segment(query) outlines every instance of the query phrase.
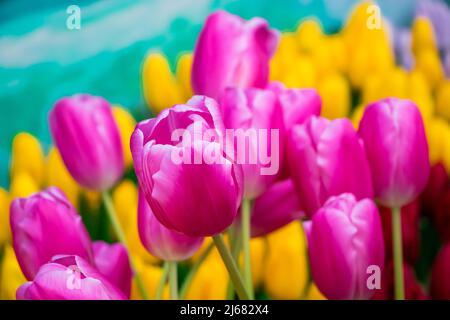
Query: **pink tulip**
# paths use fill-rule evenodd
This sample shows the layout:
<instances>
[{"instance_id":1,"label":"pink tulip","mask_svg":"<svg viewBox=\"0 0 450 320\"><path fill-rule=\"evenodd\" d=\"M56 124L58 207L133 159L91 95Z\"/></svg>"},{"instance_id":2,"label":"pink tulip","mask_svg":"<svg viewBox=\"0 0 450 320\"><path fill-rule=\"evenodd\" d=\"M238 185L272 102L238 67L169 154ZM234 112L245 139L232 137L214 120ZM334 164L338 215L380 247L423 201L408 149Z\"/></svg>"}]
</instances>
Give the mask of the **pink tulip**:
<instances>
[{"instance_id":1,"label":"pink tulip","mask_svg":"<svg viewBox=\"0 0 450 320\"><path fill-rule=\"evenodd\" d=\"M251 231L252 237L256 237L263 236L282 227L287 224L295 220L303 217L304 215L294 189L293 183L291 179L284 180L275 183L263 194L255 199L251 216Z\"/></svg>"},{"instance_id":2,"label":"pink tulip","mask_svg":"<svg viewBox=\"0 0 450 320\"><path fill-rule=\"evenodd\" d=\"M228 88L225 91L219 104L226 129L234 129L235 135L242 133L241 139L236 136L236 158L242 166L244 177L244 197L248 199L253 199L260 195L276 180L280 165L280 156L283 151L283 147L280 141L280 130L283 126L282 121L282 114L279 108L275 94L269 90Z\"/></svg>"},{"instance_id":3,"label":"pink tulip","mask_svg":"<svg viewBox=\"0 0 450 320\"><path fill-rule=\"evenodd\" d=\"M256 87L262 88L267 85L269 73L269 62L277 47L279 35L277 31L270 29L266 21L260 18L254 18L249 21L223 11L218 11L209 16L199 36L195 49L192 70L192 84L195 93L209 96L216 99L220 98L224 89L228 87L237 87L241 88Z\"/></svg>"},{"instance_id":4,"label":"pink tulip","mask_svg":"<svg viewBox=\"0 0 450 320\"><path fill-rule=\"evenodd\" d=\"M167 261L180 261L189 259L200 247L203 242L203 237L190 237L178 232L168 229L157 220L141 191L139 192L138 209L138 228L141 241L145 248L153 255Z\"/></svg>"},{"instance_id":5,"label":"pink tulip","mask_svg":"<svg viewBox=\"0 0 450 320\"><path fill-rule=\"evenodd\" d=\"M372 199L365 199L358 202L352 194L345 194L330 198L326 203L313 217L308 236L310 263L313 279L320 291L329 299L370 299L375 289L368 289L367 280L370 275L368 271L370 266L377 266L381 272L384 265L384 247L382 230L378 210Z\"/></svg>"},{"instance_id":6,"label":"pink tulip","mask_svg":"<svg viewBox=\"0 0 450 320\"><path fill-rule=\"evenodd\" d=\"M430 290L431 295L433 299L442 300L450 300L450 276L449 272L450 268L450 243L446 243L436 257L433 267L432 272Z\"/></svg>"},{"instance_id":7,"label":"pink tulip","mask_svg":"<svg viewBox=\"0 0 450 320\"><path fill-rule=\"evenodd\" d=\"M357 199L369 198L373 197L372 181L369 167L362 142L348 119L339 119L331 121L324 118L312 117L303 125L297 125L293 127L289 135L287 148L289 169L301 203L307 215L311 217L324 203L329 197L348 192L354 194Z\"/></svg>"},{"instance_id":8,"label":"pink tulip","mask_svg":"<svg viewBox=\"0 0 450 320\"><path fill-rule=\"evenodd\" d=\"M430 170L428 147L422 117L416 105L412 101L393 98L388 98L369 105L366 109L360 124L359 134L364 141L366 152L373 178L375 196L384 205L392 208L406 205L415 199L424 189L427 183Z\"/></svg>"},{"instance_id":9,"label":"pink tulip","mask_svg":"<svg viewBox=\"0 0 450 320\"><path fill-rule=\"evenodd\" d=\"M222 232L233 222L242 198L242 168L227 158L221 141L224 135L224 126L216 102L212 99L202 96L195 96L183 105L177 105L160 113L157 118L149 119L138 124L131 138L130 144L136 173L141 188L156 218L166 227L193 237L210 236ZM187 139L177 135L180 133L191 138ZM203 133L209 133L209 139ZM207 153L212 157L216 159L210 159Z\"/></svg>"},{"instance_id":10,"label":"pink tulip","mask_svg":"<svg viewBox=\"0 0 450 320\"><path fill-rule=\"evenodd\" d=\"M122 291L125 296L129 298L131 291L132 275L133 277L131 266L130 266L128 254L125 247L119 243L111 244L101 241L95 241L93 246L95 265L98 270L109 282Z\"/></svg>"},{"instance_id":11,"label":"pink tulip","mask_svg":"<svg viewBox=\"0 0 450 320\"><path fill-rule=\"evenodd\" d=\"M45 264L41 267L32 281L24 284L18 288L16 295L18 300L125 300L126 298L123 293L106 280L99 272L83 259L77 256L69 255L64 256L55 256L49 263Z\"/></svg>"},{"instance_id":12,"label":"pink tulip","mask_svg":"<svg viewBox=\"0 0 450 320\"><path fill-rule=\"evenodd\" d=\"M57 187L52 187L26 198L17 198L12 202L10 211L11 215L10 223L12 232L14 249L20 266L26 278L30 280L34 278L40 267L49 261L56 255L77 255L84 258L89 262L93 262L93 258L90 238L81 218L62 192Z\"/></svg>"},{"instance_id":13,"label":"pink tulip","mask_svg":"<svg viewBox=\"0 0 450 320\"><path fill-rule=\"evenodd\" d=\"M87 188L103 191L112 187L122 175L124 168L123 152L118 128L112 114L111 108L108 102L100 97L83 94L64 98L58 101L50 113L49 120L51 133L54 141L69 172L79 184Z\"/></svg>"}]
</instances>

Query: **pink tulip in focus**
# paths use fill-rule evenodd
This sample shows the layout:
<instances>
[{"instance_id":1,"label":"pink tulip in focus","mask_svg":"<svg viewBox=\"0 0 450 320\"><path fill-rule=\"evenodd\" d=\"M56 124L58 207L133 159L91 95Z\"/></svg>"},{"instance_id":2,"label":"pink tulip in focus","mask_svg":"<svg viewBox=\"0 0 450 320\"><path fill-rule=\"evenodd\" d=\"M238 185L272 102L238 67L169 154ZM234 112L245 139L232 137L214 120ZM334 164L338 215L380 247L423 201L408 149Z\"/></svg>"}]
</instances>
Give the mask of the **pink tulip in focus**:
<instances>
[{"instance_id":1,"label":"pink tulip in focus","mask_svg":"<svg viewBox=\"0 0 450 320\"><path fill-rule=\"evenodd\" d=\"M312 117L303 125L297 125L293 127L289 135L287 149L289 169L291 173L298 196L306 214L310 217L321 207L330 196L335 196L347 192L355 195L356 199L371 198L373 195L371 174L362 142L348 119L339 119L331 121L324 118Z\"/></svg>"},{"instance_id":2,"label":"pink tulip in focus","mask_svg":"<svg viewBox=\"0 0 450 320\"><path fill-rule=\"evenodd\" d=\"M112 284L122 291L124 295L128 298L130 297L132 279L133 275L129 260L128 254L124 246L121 243L109 244L103 241L97 241L93 243L94 258L96 267L103 276Z\"/></svg>"},{"instance_id":3,"label":"pink tulip in focus","mask_svg":"<svg viewBox=\"0 0 450 320\"><path fill-rule=\"evenodd\" d=\"M54 257L51 261L45 264L41 267L32 281L24 284L17 289L16 296L18 300L125 300L126 298L121 291L114 286L93 267L83 259L77 256L70 255Z\"/></svg>"},{"instance_id":4,"label":"pink tulip in focus","mask_svg":"<svg viewBox=\"0 0 450 320\"><path fill-rule=\"evenodd\" d=\"M337 197L331 197L319 211L312 217L312 223L307 229L311 271L314 281L321 292L329 299L345 300L350 299L369 299L373 294L375 290L367 285L367 280L371 273L367 271L374 267L381 271L384 265L384 247L381 223L377 207L372 200L366 199L359 201L351 194L344 194Z\"/></svg>"},{"instance_id":5,"label":"pink tulip in focus","mask_svg":"<svg viewBox=\"0 0 450 320\"><path fill-rule=\"evenodd\" d=\"M138 226L140 238L145 248L153 255L166 261L180 261L189 259L200 247L203 242L203 237L190 237L173 230L168 229L157 220L141 191L139 192L138 213Z\"/></svg>"},{"instance_id":6,"label":"pink tulip in focus","mask_svg":"<svg viewBox=\"0 0 450 320\"><path fill-rule=\"evenodd\" d=\"M248 21L224 11L218 11L208 17L198 39L194 53L191 81L195 93L209 96L216 99L220 98L224 90L228 87L237 87L241 88L256 87L262 88L267 85L269 73L269 62L277 47L279 35L277 31L270 29L266 21L261 18L254 18Z\"/></svg>"},{"instance_id":7,"label":"pink tulip in focus","mask_svg":"<svg viewBox=\"0 0 450 320\"><path fill-rule=\"evenodd\" d=\"M249 199L253 199L260 195L276 180L279 170L281 161L280 157L283 153L283 147L280 130L283 126L282 114L275 95L272 91L252 88L248 89L229 88L225 90L219 105L226 129L234 129L235 134L236 148L236 159L242 166L244 177L244 198Z\"/></svg>"},{"instance_id":8,"label":"pink tulip in focus","mask_svg":"<svg viewBox=\"0 0 450 320\"><path fill-rule=\"evenodd\" d=\"M302 210L291 179L284 180L274 183L267 191L257 198L255 199L251 217L251 231L252 237L260 237L278 229L291 222L304 216L304 214Z\"/></svg>"},{"instance_id":9,"label":"pink tulip in focus","mask_svg":"<svg viewBox=\"0 0 450 320\"><path fill-rule=\"evenodd\" d=\"M372 174L374 186L375 197L385 206L392 208L398 208L411 202L424 190L428 180L430 169L428 146L425 134L424 126L420 111L412 101L393 98L388 98L371 104L366 109L360 124L359 133L364 142L366 151Z\"/></svg>"},{"instance_id":10,"label":"pink tulip in focus","mask_svg":"<svg viewBox=\"0 0 450 320\"><path fill-rule=\"evenodd\" d=\"M63 98L58 101L50 113L49 120L50 130L54 141L69 172L78 183L86 188L101 191L111 188L122 176L124 169L123 154L119 131L108 102L100 97L83 94Z\"/></svg>"},{"instance_id":11,"label":"pink tulip in focus","mask_svg":"<svg viewBox=\"0 0 450 320\"><path fill-rule=\"evenodd\" d=\"M17 198L12 202L10 210L11 215L10 219L13 241L13 245L18 262L25 276L29 280L34 279L40 267L49 261L56 255L77 255L92 263L93 259L90 237L80 217L73 206L69 202L64 194L57 187L52 187L26 198Z\"/></svg>"},{"instance_id":12,"label":"pink tulip in focus","mask_svg":"<svg viewBox=\"0 0 450 320\"><path fill-rule=\"evenodd\" d=\"M156 218L166 227L193 237L212 236L224 231L234 220L242 198L242 168L229 159L223 148L224 127L217 104L214 100L203 96L194 96L186 104L174 106L161 112L158 117L140 122L131 137L130 145L136 174L141 188Z\"/></svg>"}]
</instances>

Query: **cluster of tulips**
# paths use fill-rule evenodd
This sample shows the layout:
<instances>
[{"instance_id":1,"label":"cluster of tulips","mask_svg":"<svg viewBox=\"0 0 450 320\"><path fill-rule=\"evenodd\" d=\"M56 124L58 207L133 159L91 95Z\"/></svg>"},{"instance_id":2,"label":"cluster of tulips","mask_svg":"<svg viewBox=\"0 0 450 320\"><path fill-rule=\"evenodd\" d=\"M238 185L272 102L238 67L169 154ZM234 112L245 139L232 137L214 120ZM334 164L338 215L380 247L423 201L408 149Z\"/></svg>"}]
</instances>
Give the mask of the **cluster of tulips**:
<instances>
[{"instance_id":1,"label":"cluster of tulips","mask_svg":"<svg viewBox=\"0 0 450 320\"><path fill-rule=\"evenodd\" d=\"M408 72L395 66L385 26L371 31L366 24L368 3L358 8L341 34L325 36L313 20L302 23L296 33L280 34L259 17L248 21L223 11L211 14L204 24L193 54L181 57L175 77L162 54L149 54L143 66L143 84L146 101L158 115L138 123L123 109L111 106L104 98L81 93L58 101L49 114L49 126L55 146L45 162L33 137L21 133L13 143L11 194L1 193L2 203L10 205L8 226L1 225L3 243L7 243L10 231L13 250L5 244L0 281L0 293L5 294L6 277L18 279L8 287L18 299L64 299L261 298L262 286L271 298L338 299L416 299L429 297L415 279L412 265L417 259L419 213L423 207L436 224L445 244L434 262L429 293L433 298L450 299L450 242L450 187L447 173L450 167L450 129L445 118L450 107L449 83L443 76L437 80L435 65L419 62L416 70ZM239 162L232 153L256 154L262 139L250 136L240 150L227 150L226 130L264 129L277 131L277 141L266 136L262 144L279 153L276 173L262 174L268 163ZM431 30L420 21L416 38L428 44ZM352 88L361 93L360 102L350 117ZM91 230L105 224L108 241L92 240L103 237ZM438 117L434 112L434 91L439 97L439 105L447 105ZM195 140L172 138L177 129L193 135ZM211 150L216 161L194 161L204 156L205 150ZM383 82L394 74L401 74L390 87ZM185 162L174 162L173 154L186 156ZM434 88L426 86L432 76Z\"/></svg>"}]
</instances>

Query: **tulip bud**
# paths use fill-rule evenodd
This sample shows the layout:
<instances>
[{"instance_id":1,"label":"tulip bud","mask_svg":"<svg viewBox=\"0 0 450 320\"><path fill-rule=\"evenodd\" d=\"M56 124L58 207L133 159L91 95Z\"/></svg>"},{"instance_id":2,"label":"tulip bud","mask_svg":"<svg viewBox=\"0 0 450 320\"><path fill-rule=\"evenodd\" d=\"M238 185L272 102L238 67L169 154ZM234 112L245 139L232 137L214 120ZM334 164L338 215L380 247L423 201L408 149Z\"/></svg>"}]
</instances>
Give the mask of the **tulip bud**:
<instances>
[{"instance_id":1,"label":"tulip bud","mask_svg":"<svg viewBox=\"0 0 450 320\"><path fill-rule=\"evenodd\" d=\"M282 155L283 149L279 131L283 126L283 116L275 94L271 90L227 88L224 92L219 105L226 129L240 130L244 133L247 143L237 140L236 151L236 160L240 159L244 175L244 197L248 199L253 199L263 193L275 180L279 171L280 165L280 155ZM270 160L266 163L262 163L262 158L267 156ZM278 130L278 136L273 135L273 130ZM265 171L270 172L270 174L264 174ZM260 130L264 130L264 135Z\"/></svg>"},{"instance_id":2,"label":"tulip bud","mask_svg":"<svg viewBox=\"0 0 450 320\"><path fill-rule=\"evenodd\" d=\"M35 137L28 133L23 132L16 135L13 140L11 160L11 178L13 179L16 174L23 172L29 174L38 186L42 185L44 181L43 181L45 172L44 157L43 151L39 142Z\"/></svg>"},{"instance_id":3,"label":"tulip bud","mask_svg":"<svg viewBox=\"0 0 450 320\"><path fill-rule=\"evenodd\" d=\"M126 300L125 296L94 268L90 264L80 257L72 255L61 255L55 257L48 263L43 265L39 270L33 280L22 285L17 291L17 299L20 300Z\"/></svg>"},{"instance_id":4,"label":"tulip bud","mask_svg":"<svg viewBox=\"0 0 450 320\"><path fill-rule=\"evenodd\" d=\"M0 300L15 300L16 296L16 292L20 285L27 281L26 280L23 274L17 261L16 256L13 249L10 245L6 245L4 248L0 269Z\"/></svg>"},{"instance_id":5,"label":"tulip bud","mask_svg":"<svg viewBox=\"0 0 450 320\"><path fill-rule=\"evenodd\" d=\"M251 231L252 237L259 237L270 233L275 230L280 228L289 223L304 216L299 203L298 198L295 192L293 183L291 179L286 180L274 183L264 194L255 199L251 216Z\"/></svg>"},{"instance_id":6,"label":"tulip bud","mask_svg":"<svg viewBox=\"0 0 450 320\"><path fill-rule=\"evenodd\" d=\"M193 59L193 55L189 53L181 55L177 63L176 76L181 90L182 88L184 100L190 98L193 94L191 83L191 72Z\"/></svg>"},{"instance_id":7,"label":"tulip bud","mask_svg":"<svg viewBox=\"0 0 450 320\"><path fill-rule=\"evenodd\" d=\"M438 254L436 258L433 266L431 278L430 293L433 299L442 300L450 300L450 279L449 275L450 265L450 243L446 243L443 247Z\"/></svg>"},{"instance_id":8,"label":"tulip bud","mask_svg":"<svg viewBox=\"0 0 450 320\"><path fill-rule=\"evenodd\" d=\"M415 277L413 268L405 262L403 265L403 272L405 292L405 300L428 300L429 298L426 294L423 289L417 281ZM381 289L376 291L371 300L394 300L394 270L392 261L389 261L384 268L381 279Z\"/></svg>"},{"instance_id":9,"label":"tulip bud","mask_svg":"<svg viewBox=\"0 0 450 320\"><path fill-rule=\"evenodd\" d=\"M218 99L226 87L234 87L244 88L253 87L265 87L268 81L269 71L269 61L275 51L279 36L277 31L270 29L266 21L260 18L254 18L247 22L239 17L219 10L208 17L200 34L195 48L192 72L192 84L195 93Z\"/></svg>"},{"instance_id":10,"label":"tulip bud","mask_svg":"<svg viewBox=\"0 0 450 320\"><path fill-rule=\"evenodd\" d=\"M313 217L308 239L310 262L312 276L319 290L329 299L369 299L375 291L368 287L369 267L375 266L381 269L384 265L384 249L382 229L378 211L376 206L372 200L365 199L358 202L352 194L344 194L337 197L331 197L326 203Z\"/></svg>"},{"instance_id":11,"label":"tulip bud","mask_svg":"<svg viewBox=\"0 0 450 320\"><path fill-rule=\"evenodd\" d=\"M176 231L173 231L167 228L158 221L147 202L142 192L139 192L138 215L138 224L140 239L143 244L151 254L164 260L169 261L179 261L186 260L192 256L200 247L204 239L200 237L190 237Z\"/></svg>"},{"instance_id":12,"label":"tulip bud","mask_svg":"<svg viewBox=\"0 0 450 320\"><path fill-rule=\"evenodd\" d=\"M367 156L372 174L375 195L383 205L391 208L400 207L414 200L424 189L428 180L430 167L428 155L428 145L426 139L423 121L418 109L412 101L390 98L373 103L367 107L360 125L359 133L364 142Z\"/></svg>"},{"instance_id":13,"label":"tulip bud","mask_svg":"<svg viewBox=\"0 0 450 320\"><path fill-rule=\"evenodd\" d=\"M49 120L51 133L54 141L68 170L77 182L86 188L101 191L109 189L116 183L123 173L124 165L124 159L119 131L108 102L100 97L83 94L64 98L58 101L50 113Z\"/></svg>"},{"instance_id":14,"label":"tulip bud","mask_svg":"<svg viewBox=\"0 0 450 320\"><path fill-rule=\"evenodd\" d=\"M51 187L43 191L35 194L27 198L19 198L14 200L11 205L11 216L10 218L14 249L21 268L26 278L29 280L33 279L41 266L50 261L53 256L63 254L73 254L78 255L92 262L92 252L90 239L81 219L63 193L55 187Z\"/></svg>"},{"instance_id":15,"label":"tulip bud","mask_svg":"<svg viewBox=\"0 0 450 320\"><path fill-rule=\"evenodd\" d=\"M311 117L304 125L293 127L289 136L287 149L289 167L300 202L304 209L306 214L310 217L321 207L330 196L337 195L347 192L353 193L357 199L369 198L373 197L372 180L362 141L360 140L351 123L348 119L339 119L331 121L324 118Z\"/></svg>"},{"instance_id":16,"label":"tulip bud","mask_svg":"<svg viewBox=\"0 0 450 320\"><path fill-rule=\"evenodd\" d=\"M121 139L122 148L124 156L124 162L126 167L132 166L132 160L131 153L129 148L129 144L130 138L136 124L136 122L132 115L125 109L119 106L114 106L112 109L113 115L118 126Z\"/></svg>"},{"instance_id":17,"label":"tulip bud","mask_svg":"<svg viewBox=\"0 0 450 320\"><path fill-rule=\"evenodd\" d=\"M143 121L138 124L131 138L130 144L136 174L141 188L156 218L166 227L193 237L214 235L223 231L233 222L242 198L242 168L227 158L223 148L224 127L217 104L214 100L201 96L196 96L183 105L177 105L164 111L156 118ZM173 139L178 133L182 134Z\"/></svg>"},{"instance_id":18,"label":"tulip bud","mask_svg":"<svg viewBox=\"0 0 450 320\"><path fill-rule=\"evenodd\" d=\"M128 298L130 298L132 278L132 272L127 251L121 243L111 244L101 241L95 241L92 245L95 265L99 272L112 284L122 291L123 294Z\"/></svg>"},{"instance_id":19,"label":"tulip bud","mask_svg":"<svg viewBox=\"0 0 450 320\"><path fill-rule=\"evenodd\" d=\"M430 20L423 16L419 16L414 20L412 28L412 50L416 56L420 51L428 49L436 50L436 41L432 24Z\"/></svg>"},{"instance_id":20,"label":"tulip bud","mask_svg":"<svg viewBox=\"0 0 450 320\"><path fill-rule=\"evenodd\" d=\"M417 200L405 206L401 210L401 219L402 241L404 259L413 265L418 259L420 251L420 232L419 228L420 216L420 204ZM393 259L392 250L392 222L391 209L383 206L380 210L380 214L383 227L383 231L386 255L388 259Z\"/></svg>"}]
</instances>

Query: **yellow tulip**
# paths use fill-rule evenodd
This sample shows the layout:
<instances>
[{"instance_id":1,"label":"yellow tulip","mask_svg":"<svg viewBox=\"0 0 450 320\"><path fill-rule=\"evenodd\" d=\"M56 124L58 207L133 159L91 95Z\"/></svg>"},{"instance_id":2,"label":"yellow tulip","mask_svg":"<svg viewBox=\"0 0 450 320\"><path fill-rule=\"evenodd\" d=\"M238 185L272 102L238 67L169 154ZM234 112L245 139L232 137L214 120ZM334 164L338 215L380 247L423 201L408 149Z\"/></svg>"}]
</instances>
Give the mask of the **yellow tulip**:
<instances>
[{"instance_id":1,"label":"yellow tulip","mask_svg":"<svg viewBox=\"0 0 450 320\"><path fill-rule=\"evenodd\" d=\"M262 285L265 267L265 260L268 251L266 239L262 238L252 238L250 241L250 253L252 276L252 280L254 288L258 288ZM240 262L241 270L243 270L243 254L241 250Z\"/></svg>"},{"instance_id":2,"label":"yellow tulip","mask_svg":"<svg viewBox=\"0 0 450 320\"><path fill-rule=\"evenodd\" d=\"M298 55L293 62L289 69L287 69L280 80L289 88L311 88L316 86L317 80L317 71L311 57L304 55Z\"/></svg>"},{"instance_id":3,"label":"yellow tulip","mask_svg":"<svg viewBox=\"0 0 450 320\"><path fill-rule=\"evenodd\" d=\"M432 24L431 24L430 20L423 16L419 16L414 20L412 28L412 35L411 33L412 41L412 49L414 54L417 55L420 51L429 49L436 50L436 41L434 33Z\"/></svg>"},{"instance_id":4,"label":"yellow tulip","mask_svg":"<svg viewBox=\"0 0 450 320\"><path fill-rule=\"evenodd\" d=\"M304 293L306 286L308 285L309 277L306 240L303 228L300 222L296 221L268 235L269 250L267 255L264 276L264 282L266 290L270 297L277 299L300 299Z\"/></svg>"},{"instance_id":5,"label":"yellow tulip","mask_svg":"<svg viewBox=\"0 0 450 320\"><path fill-rule=\"evenodd\" d=\"M181 55L177 63L176 76L184 97L184 100L188 100L193 94L193 91L191 85L191 72L193 59L193 55L190 53L186 53Z\"/></svg>"},{"instance_id":6,"label":"yellow tulip","mask_svg":"<svg viewBox=\"0 0 450 320\"><path fill-rule=\"evenodd\" d=\"M155 299L156 294L163 272L162 268L158 266L150 264L145 262L140 259L136 258L134 261L137 272L139 272L140 275L149 299ZM131 300L142 300L142 297L140 293L135 280L133 280L131 294ZM166 300L169 298L169 289L167 283L164 289L162 298Z\"/></svg>"},{"instance_id":7,"label":"yellow tulip","mask_svg":"<svg viewBox=\"0 0 450 320\"><path fill-rule=\"evenodd\" d=\"M136 125L136 121L133 117L127 110L120 106L113 106L113 109L112 109L114 117L118 126L121 138L122 147L124 155L124 162L126 167L132 166L132 158L130 148L130 139Z\"/></svg>"},{"instance_id":8,"label":"yellow tulip","mask_svg":"<svg viewBox=\"0 0 450 320\"><path fill-rule=\"evenodd\" d=\"M422 49L416 56L416 69L421 71L424 75L431 88L435 88L443 80L445 76L442 64L439 56L439 52L434 49Z\"/></svg>"},{"instance_id":9,"label":"yellow tulip","mask_svg":"<svg viewBox=\"0 0 450 320\"><path fill-rule=\"evenodd\" d=\"M123 180L114 190L112 193L113 204L120 223L125 235L129 249L133 255L137 255L142 260L149 263L156 263L160 260L153 256L145 249L140 240L138 231L137 218L138 193L136 185L130 180Z\"/></svg>"},{"instance_id":10,"label":"yellow tulip","mask_svg":"<svg viewBox=\"0 0 450 320\"><path fill-rule=\"evenodd\" d=\"M47 159L47 186L55 186L61 189L67 197L72 204L76 207L78 207L78 203L80 191L80 188L76 182L72 177L68 171L61 157L57 148L52 147L49 152Z\"/></svg>"},{"instance_id":11,"label":"yellow tulip","mask_svg":"<svg viewBox=\"0 0 450 320\"><path fill-rule=\"evenodd\" d=\"M336 73L337 74L331 74L325 77L321 82L319 86L318 90L322 99L322 116L326 117L330 119L334 119L348 116L350 111L351 101L351 96L350 87L348 82L346 78L340 74Z\"/></svg>"},{"instance_id":12,"label":"yellow tulip","mask_svg":"<svg viewBox=\"0 0 450 320\"><path fill-rule=\"evenodd\" d=\"M218 254L211 253L202 264L195 275L187 291L186 296L186 300L224 300L226 297L229 279L227 270Z\"/></svg>"},{"instance_id":13,"label":"yellow tulip","mask_svg":"<svg viewBox=\"0 0 450 320\"><path fill-rule=\"evenodd\" d=\"M10 197L11 201L17 198L22 197L27 197L34 193L39 192L39 187L32 177L28 173L24 172L19 173L14 175L10 185Z\"/></svg>"},{"instance_id":14,"label":"yellow tulip","mask_svg":"<svg viewBox=\"0 0 450 320\"><path fill-rule=\"evenodd\" d=\"M416 103L424 119L427 119L433 116L434 106L433 108L434 103L432 95L431 90L423 74L416 70L410 73L409 77L408 88L408 92L407 97Z\"/></svg>"},{"instance_id":15,"label":"yellow tulip","mask_svg":"<svg viewBox=\"0 0 450 320\"><path fill-rule=\"evenodd\" d=\"M3 257L1 261L0 274L0 300L15 300L17 288L21 285L26 282L16 258L13 248L9 245L4 248L4 253Z\"/></svg>"},{"instance_id":16,"label":"yellow tulip","mask_svg":"<svg viewBox=\"0 0 450 320\"><path fill-rule=\"evenodd\" d=\"M25 132L21 132L14 137L12 148L11 171L11 180L18 173L24 172L30 175L37 185L41 186L44 182L45 171L44 156L40 143L35 137L30 134Z\"/></svg>"},{"instance_id":17,"label":"yellow tulip","mask_svg":"<svg viewBox=\"0 0 450 320\"><path fill-rule=\"evenodd\" d=\"M310 287L306 296L306 300L327 300L326 297L322 294L314 283L313 282L310 286Z\"/></svg>"},{"instance_id":18,"label":"yellow tulip","mask_svg":"<svg viewBox=\"0 0 450 320\"><path fill-rule=\"evenodd\" d=\"M319 21L314 19L307 19L299 24L295 34L298 48L303 52L310 53L314 52L317 48L321 46L321 43L324 37L323 31Z\"/></svg>"},{"instance_id":19,"label":"yellow tulip","mask_svg":"<svg viewBox=\"0 0 450 320\"><path fill-rule=\"evenodd\" d=\"M425 122L427 136L428 140L430 161L432 165L441 162L446 166L447 172L450 172L450 126L447 121L439 117L435 117Z\"/></svg>"},{"instance_id":20,"label":"yellow tulip","mask_svg":"<svg viewBox=\"0 0 450 320\"><path fill-rule=\"evenodd\" d=\"M179 103L183 103L184 101L180 88L175 78L170 69L169 64L165 56L159 53L150 53L146 58L143 67L142 76L144 96L148 105L153 112L158 113L167 108Z\"/></svg>"},{"instance_id":21,"label":"yellow tulip","mask_svg":"<svg viewBox=\"0 0 450 320\"><path fill-rule=\"evenodd\" d=\"M436 112L450 121L450 80L445 80L447 81L442 82L440 86L438 87L436 97Z\"/></svg>"},{"instance_id":22,"label":"yellow tulip","mask_svg":"<svg viewBox=\"0 0 450 320\"><path fill-rule=\"evenodd\" d=\"M361 104L362 105L357 106L353 112L351 118L352 123L356 131L357 130L359 129L359 125L361 121L364 114L365 109L365 105Z\"/></svg>"},{"instance_id":23,"label":"yellow tulip","mask_svg":"<svg viewBox=\"0 0 450 320\"><path fill-rule=\"evenodd\" d=\"M296 38L294 33L286 32L281 34L280 41L278 48L270 62L270 80L272 81L277 80L282 82L284 77L286 72L290 70L298 54L298 50Z\"/></svg>"},{"instance_id":24,"label":"yellow tulip","mask_svg":"<svg viewBox=\"0 0 450 320\"><path fill-rule=\"evenodd\" d=\"M7 191L2 188L0 188L0 249L4 243L12 241L11 240L11 234L9 218L10 214L9 205L10 207L10 199Z\"/></svg>"}]
</instances>

